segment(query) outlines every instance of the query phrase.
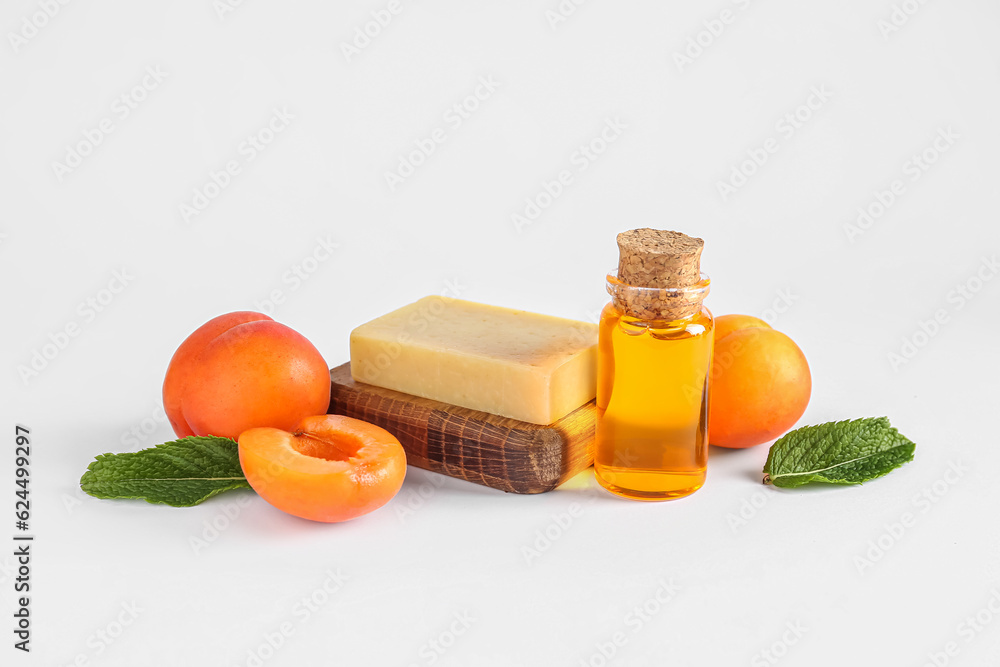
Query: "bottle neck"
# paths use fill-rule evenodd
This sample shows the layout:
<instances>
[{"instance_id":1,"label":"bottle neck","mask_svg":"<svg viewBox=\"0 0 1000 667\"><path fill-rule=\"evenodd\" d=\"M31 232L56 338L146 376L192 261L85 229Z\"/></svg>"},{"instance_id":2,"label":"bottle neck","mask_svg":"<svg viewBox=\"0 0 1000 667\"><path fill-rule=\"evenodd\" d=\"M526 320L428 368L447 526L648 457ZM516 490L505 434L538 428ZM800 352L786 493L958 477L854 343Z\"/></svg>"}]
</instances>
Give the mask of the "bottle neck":
<instances>
[{"instance_id":1,"label":"bottle neck","mask_svg":"<svg viewBox=\"0 0 1000 667\"><path fill-rule=\"evenodd\" d=\"M625 283L618 278L617 271L607 274L607 290L615 307L624 315L643 321L672 321L688 319L701 312L703 302L709 292L711 279L705 274L701 272L701 279L698 283L683 287L660 288L636 286Z\"/></svg>"}]
</instances>

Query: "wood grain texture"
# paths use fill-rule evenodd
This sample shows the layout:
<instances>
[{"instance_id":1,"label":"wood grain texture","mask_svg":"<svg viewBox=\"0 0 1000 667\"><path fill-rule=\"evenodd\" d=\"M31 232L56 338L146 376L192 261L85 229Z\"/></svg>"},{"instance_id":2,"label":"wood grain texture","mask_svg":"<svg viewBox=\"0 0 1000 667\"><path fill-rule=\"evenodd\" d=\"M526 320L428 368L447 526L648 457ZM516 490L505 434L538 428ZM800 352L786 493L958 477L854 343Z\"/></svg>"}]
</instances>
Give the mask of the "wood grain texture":
<instances>
[{"instance_id":1,"label":"wood grain texture","mask_svg":"<svg viewBox=\"0 0 1000 667\"><path fill-rule=\"evenodd\" d=\"M527 494L549 491L592 464L596 413L594 400L550 425L540 426L356 382L351 378L350 363L331 369L332 391L329 412L365 420L384 428L398 438L406 451L408 464L508 492Z\"/></svg>"}]
</instances>

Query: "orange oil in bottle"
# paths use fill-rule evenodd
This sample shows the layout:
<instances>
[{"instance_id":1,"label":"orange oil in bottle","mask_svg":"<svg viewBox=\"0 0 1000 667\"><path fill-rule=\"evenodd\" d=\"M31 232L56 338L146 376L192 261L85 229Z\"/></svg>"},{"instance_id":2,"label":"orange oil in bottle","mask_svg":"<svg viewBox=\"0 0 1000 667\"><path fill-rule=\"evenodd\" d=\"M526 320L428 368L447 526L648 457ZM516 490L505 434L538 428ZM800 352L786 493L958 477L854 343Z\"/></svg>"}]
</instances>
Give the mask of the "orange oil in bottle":
<instances>
[{"instance_id":1,"label":"orange oil in bottle","mask_svg":"<svg viewBox=\"0 0 1000 667\"><path fill-rule=\"evenodd\" d=\"M706 474L708 431L708 380L711 369L714 327L711 313L705 308L685 319L668 322L645 321L623 315L612 302L602 312L600 324L597 400L598 415L595 456L595 473L600 483L613 493L635 500L664 500L686 496L703 486Z\"/></svg>"}]
</instances>

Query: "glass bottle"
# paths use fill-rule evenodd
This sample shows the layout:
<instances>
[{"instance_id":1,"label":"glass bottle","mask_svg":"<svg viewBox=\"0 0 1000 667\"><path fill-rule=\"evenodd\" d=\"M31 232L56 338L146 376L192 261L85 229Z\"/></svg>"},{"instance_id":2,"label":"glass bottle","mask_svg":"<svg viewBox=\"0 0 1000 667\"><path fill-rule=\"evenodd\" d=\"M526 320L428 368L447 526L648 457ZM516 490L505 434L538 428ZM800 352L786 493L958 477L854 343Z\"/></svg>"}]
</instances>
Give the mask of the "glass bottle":
<instances>
[{"instance_id":1,"label":"glass bottle","mask_svg":"<svg viewBox=\"0 0 1000 667\"><path fill-rule=\"evenodd\" d=\"M618 270L607 275L607 289L612 298L601 314L598 352L597 423L594 469L598 480L607 490L630 499L655 501L684 497L702 487L706 474L708 435L708 399L714 335L713 315L702 303L709 291L710 279L699 271L701 240L673 232L634 230L618 236L623 255ZM622 236L636 232L647 233L641 248L622 246ZM659 241L650 255L649 232ZM672 283L682 283L673 287L652 286ZM696 242L697 252L689 249L690 242Z\"/></svg>"}]
</instances>

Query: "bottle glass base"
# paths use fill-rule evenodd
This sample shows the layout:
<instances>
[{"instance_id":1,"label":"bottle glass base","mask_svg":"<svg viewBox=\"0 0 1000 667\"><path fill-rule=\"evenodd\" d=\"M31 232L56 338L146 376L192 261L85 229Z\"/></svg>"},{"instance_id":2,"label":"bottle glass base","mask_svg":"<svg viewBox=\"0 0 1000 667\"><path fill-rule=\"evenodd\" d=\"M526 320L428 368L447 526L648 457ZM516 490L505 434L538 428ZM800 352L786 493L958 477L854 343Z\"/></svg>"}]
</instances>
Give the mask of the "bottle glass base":
<instances>
[{"instance_id":1,"label":"bottle glass base","mask_svg":"<svg viewBox=\"0 0 1000 667\"><path fill-rule=\"evenodd\" d=\"M598 481L605 489L619 496L634 500L651 501L665 501L684 497L693 493L703 486L706 475L704 469L672 472L661 470L646 470L627 468L601 467L595 467L595 474Z\"/></svg>"}]
</instances>

